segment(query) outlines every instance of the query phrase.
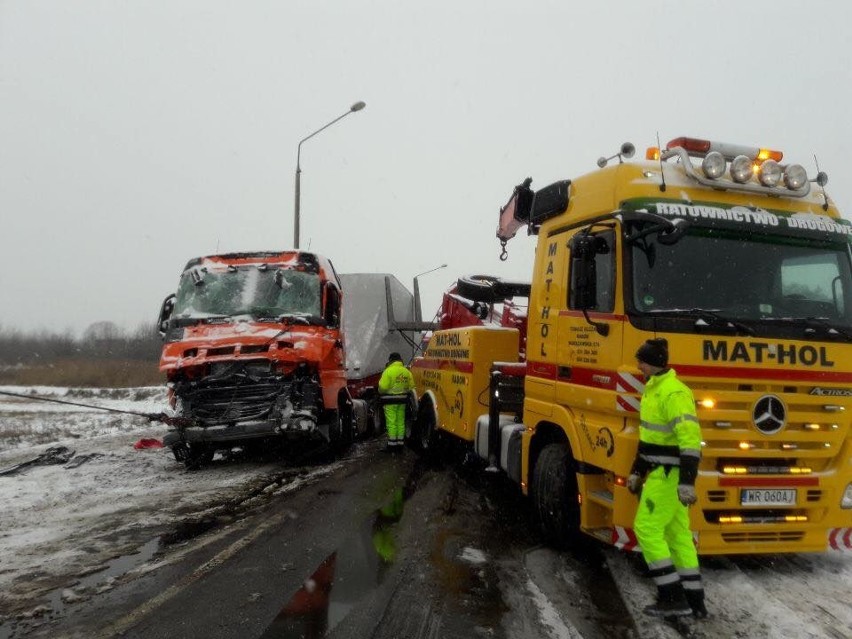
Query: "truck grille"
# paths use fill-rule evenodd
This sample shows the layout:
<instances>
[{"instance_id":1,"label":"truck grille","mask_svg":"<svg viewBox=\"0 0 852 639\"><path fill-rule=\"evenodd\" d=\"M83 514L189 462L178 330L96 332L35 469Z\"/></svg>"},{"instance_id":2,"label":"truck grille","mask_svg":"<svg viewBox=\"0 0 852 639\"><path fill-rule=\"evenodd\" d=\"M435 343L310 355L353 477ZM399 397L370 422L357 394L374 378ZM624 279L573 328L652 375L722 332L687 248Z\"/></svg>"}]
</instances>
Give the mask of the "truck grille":
<instances>
[{"instance_id":1,"label":"truck grille","mask_svg":"<svg viewBox=\"0 0 852 639\"><path fill-rule=\"evenodd\" d=\"M782 531L776 532L764 531L758 532L723 532L721 536L726 543L746 543L750 544L757 543L764 543L780 542L788 543L803 541L805 534L803 531Z\"/></svg>"},{"instance_id":2,"label":"truck grille","mask_svg":"<svg viewBox=\"0 0 852 639\"><path fill-rule=\"evenodd\" d=\"M183 401L184 411L187 415L199 420L206 426L218 425L236 422L263 419L267 418L274 407L279 396L287 390L287 385L279 380L264 382L249 379L244 383L236 382L232 379L225 382L213 382L176 390L176 394Z\"/></svg>"}]
</instances>

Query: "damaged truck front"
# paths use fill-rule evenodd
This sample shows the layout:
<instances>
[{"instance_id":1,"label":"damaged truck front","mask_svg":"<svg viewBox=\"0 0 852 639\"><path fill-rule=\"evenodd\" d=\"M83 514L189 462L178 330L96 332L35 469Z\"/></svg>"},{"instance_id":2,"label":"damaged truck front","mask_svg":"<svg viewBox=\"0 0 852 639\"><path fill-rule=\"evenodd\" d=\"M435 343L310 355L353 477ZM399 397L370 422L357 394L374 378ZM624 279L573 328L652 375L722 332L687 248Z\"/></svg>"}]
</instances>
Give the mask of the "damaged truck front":
<instances>
[{"instance_id":1,"label":"damaged truck front","mask_svg":"<svg viewBox=\"0 0 852 639\"><path fill-rule=\"evenodd\" d=\"M339 278L329 260L316 254L297 251L222 254L192 259L183 270L177 293L164 299L158 325L164 342L159 369L166 374L170 401L179 425L170 429L163 440L178 460L193 468L210 461L217 449L230 452L237 448L250 452L271 452L288 456L345 449L367 424L364 405L351 397L346 385L344 345L341 331L342 293Z\"/></svg>"}]
</instances>

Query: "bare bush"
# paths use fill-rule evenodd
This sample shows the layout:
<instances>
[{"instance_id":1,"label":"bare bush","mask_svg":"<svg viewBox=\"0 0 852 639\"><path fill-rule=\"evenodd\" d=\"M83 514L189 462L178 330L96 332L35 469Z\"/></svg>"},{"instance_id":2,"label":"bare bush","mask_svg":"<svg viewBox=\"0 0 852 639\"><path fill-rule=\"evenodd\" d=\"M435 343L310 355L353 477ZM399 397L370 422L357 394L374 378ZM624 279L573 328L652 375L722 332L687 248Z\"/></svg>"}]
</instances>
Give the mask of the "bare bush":
<instances>
[{"instance_id":1,"label":"bare bush","mask_svg":"<svg viewBox=\"0 0 852 639\"><path fill-rule=\"evenodd\" d=\"M161 384L163 380L157 368L162 343L153 323L142 324L131 332L125 332L110 322L99 322L90 326L79 339L69 332L54 334L45 331L30 333L0 327L0 383L20 385L48 385L102 387L129 387Z\"/></svg>"}]
</instances>

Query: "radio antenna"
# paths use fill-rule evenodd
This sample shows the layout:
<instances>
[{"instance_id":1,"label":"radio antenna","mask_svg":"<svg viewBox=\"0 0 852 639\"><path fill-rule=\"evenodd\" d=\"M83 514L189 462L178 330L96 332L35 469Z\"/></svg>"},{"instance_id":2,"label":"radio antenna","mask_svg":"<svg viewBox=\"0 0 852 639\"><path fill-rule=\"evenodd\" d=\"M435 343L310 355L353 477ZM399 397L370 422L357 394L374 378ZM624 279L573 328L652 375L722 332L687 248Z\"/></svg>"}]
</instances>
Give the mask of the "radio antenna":
<instances>
[{"instance_id":1,"label":"radio antenna","mask_svg":"<svg viewBox=\"0 0 852 639\"><path fill-rule=\"evenodd\" d=\"M660 191L665 193L666 189L665 177L663 165L662 150L660 142L659 132L657 130L656 136L657 146L660 165L661 176L661 180Z\"/></svg>"}]
</instances>

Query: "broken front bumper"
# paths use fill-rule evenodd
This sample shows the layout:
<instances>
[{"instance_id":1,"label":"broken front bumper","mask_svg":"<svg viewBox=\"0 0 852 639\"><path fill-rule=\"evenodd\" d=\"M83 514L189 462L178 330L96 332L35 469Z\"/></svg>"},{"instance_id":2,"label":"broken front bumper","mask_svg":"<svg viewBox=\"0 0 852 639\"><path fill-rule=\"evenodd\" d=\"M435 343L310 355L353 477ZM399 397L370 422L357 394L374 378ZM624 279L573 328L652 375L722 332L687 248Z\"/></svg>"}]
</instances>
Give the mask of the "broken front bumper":
<instances>
[{"instance_id":1,"label":"broken front bumper","mask_svg":"<svg viewBox=\"0 0 852 639\"><path fill-rule=\"evenodd\" d=\"M168 431L163 439L164 446L174 446L180 443L202 443L235 442L244 440L265 438L306 439L329 442L329 435L327 426L317 423L310 414L304 415L292 415L282 422L268 420L264 421L243 422L221 425L180 427Z\"/></svg>"}]
</instances>

